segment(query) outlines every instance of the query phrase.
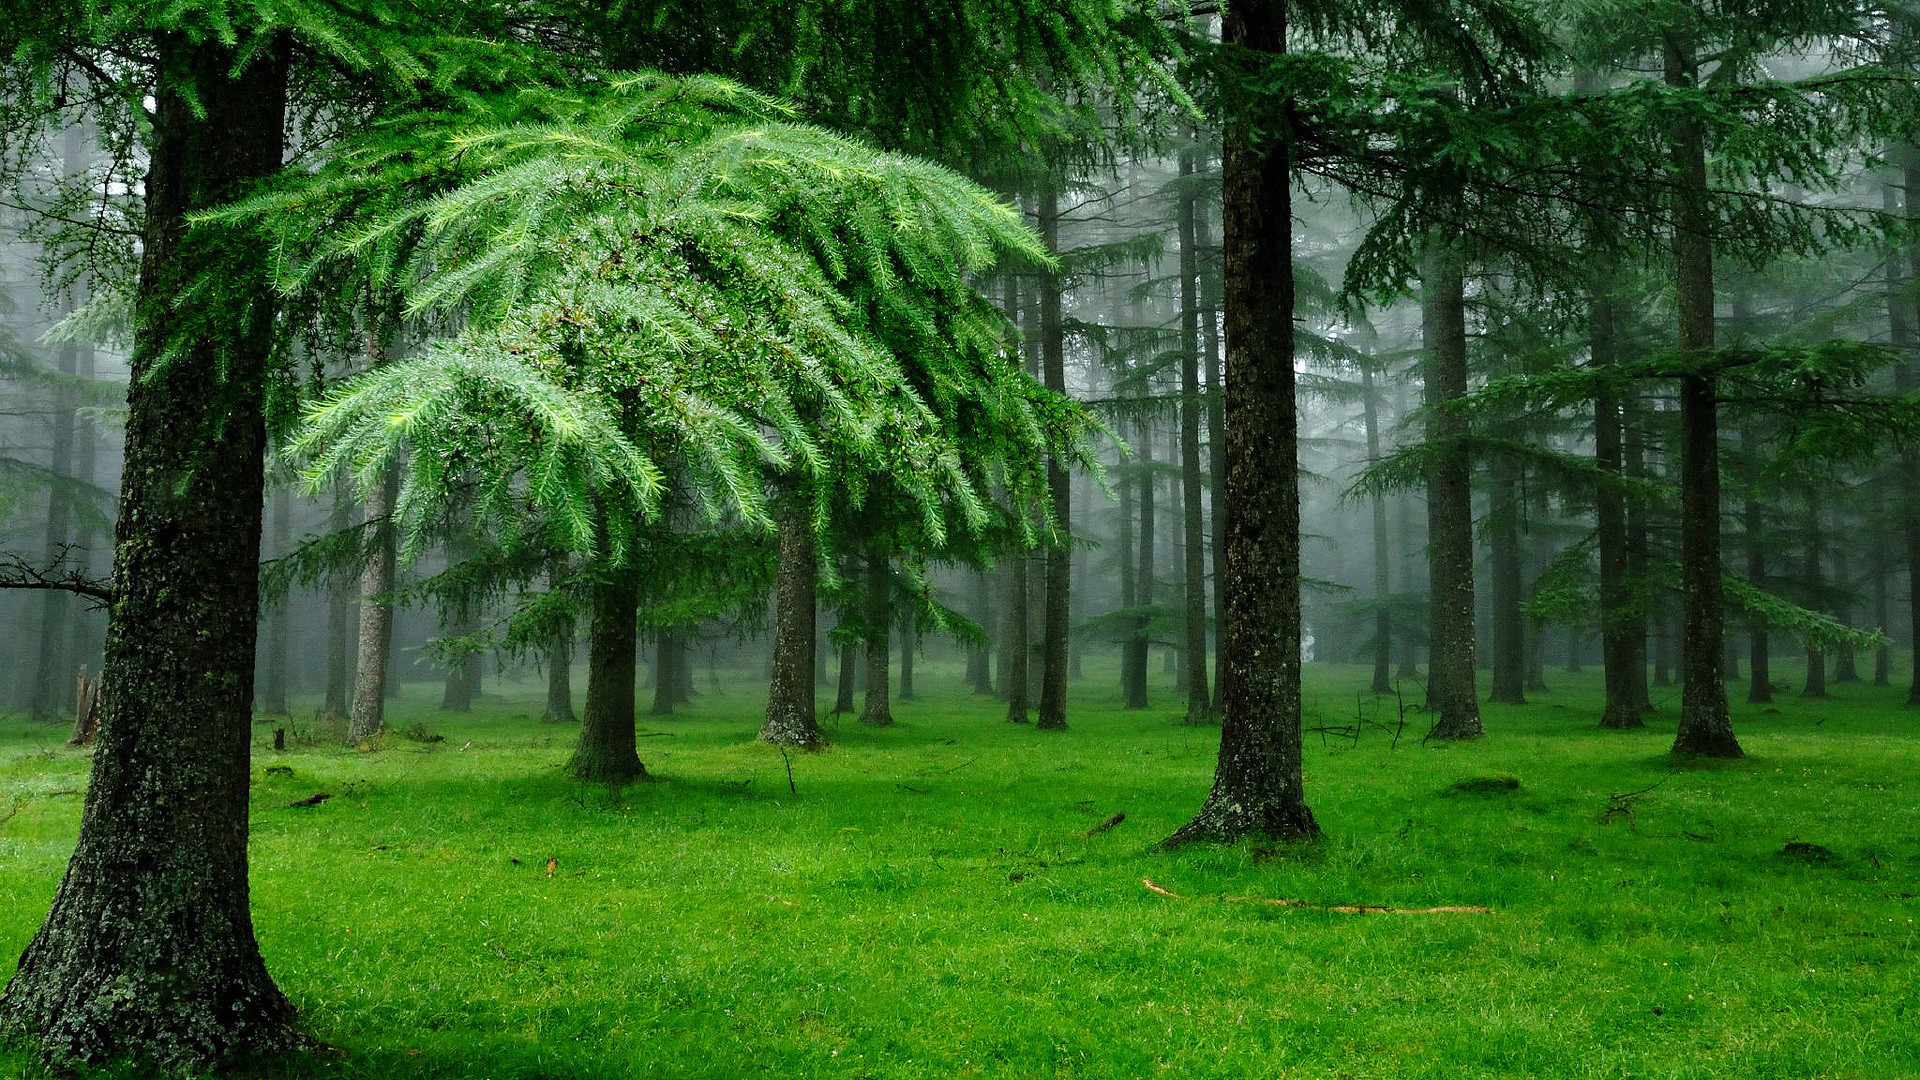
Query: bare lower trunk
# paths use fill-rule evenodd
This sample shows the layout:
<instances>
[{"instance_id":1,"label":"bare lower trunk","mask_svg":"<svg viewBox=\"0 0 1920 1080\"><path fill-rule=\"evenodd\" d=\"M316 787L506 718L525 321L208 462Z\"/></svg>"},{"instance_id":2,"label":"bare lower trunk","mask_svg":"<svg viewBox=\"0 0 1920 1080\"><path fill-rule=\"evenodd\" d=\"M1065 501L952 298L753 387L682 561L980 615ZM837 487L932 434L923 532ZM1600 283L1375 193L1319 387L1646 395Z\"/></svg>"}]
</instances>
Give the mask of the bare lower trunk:
<instances>
[{"instance_id":1,"label":"bare lower trunk","mask_svg":"<svg viewBox=\"0 0 1920 1080\"><path fill-rule=\"evenodd\" d=\"M399 483L398 466L389 464L365 506L364 520L374 533L371 556L362 574L358 645L347 744L355 745L384 731L384 715L393 624L393 590L396 571L396 536L388 519L394 509Z\"/></svg>"},{"instance_id":2,"label":"bare lower trunk","mask_svg":"<svg viewBox=\"0 0 1920 1080\"><path fill-rule=\"evenodd\" d=\"M600 579L591 586L591 618L588 634L588 678L579 741L567 768L568 775L580 780L617 783L648 777L647 771L637 755L636 694L639 587L637 571L620 567L599 571Z\"/></svg>"},{"instance_id":3,"label":"bare lower trunk","mask_svg":"<svg viewBox=\"0 0 1920 1080\"><path fill-rule=\"evenodd\" d=\"M1477 693L1470 461L1461 441L1467 433L1465 418L1442 407L1467 393L1467 367L1463 268L1460 255L1436 234L1430 240L1423 270L1423 319L1428 371L1429 436L1438 446L1428 473L1429 560L1431 625L1427 707L1435 719L1428 737L1451 740L1478 738L1483 733Z\"/></svg>"},{"instance_id":4,"label":"bare lower trunk","mask_svg":"<svg viewBox=\"0 0 1920 1080\"><path fill-rule=\"evenodd\" d=\"M813 749L825 741L817 720L814 664L817 597L817 565L814 538L808 513L798 503L782 508L775 602L773 665L767 709L759 738L767 742Z\"/></svg>"},{"instance_id":5,"label":"bare lower trunk","mask_svg":"<svg viewBox=\"0 0 1920 1080\"><path fill-rule=\"evenodd\" d=\"M1294 395L1290 175L1286 138L1266 139L1258 150L1247 127L1236 121L1226 131L1224 171L1226 316L1227 470L1224 486L1228 528L1226 575L1227 618L1219 636L1224 709L1214 784L1196 816L1167 839L1169 846L1201 839L1226 840L1250 834L1284 837L1315 837L1320 830L1305 801L1301 767L1301 650L1297 417ZM1225 43L1268 55L1285 53L1286 4L1277 0L1248 0L1228 8L1224 20Z\"/></svg>"},{"instance_id":6,"label":"bare lower trunk","mask_svg":"<svg viewBox=\"0 0 1920 1080\"><path fill-rule=\"evenodd\" d=\"M1200 433L1201 428L1199 270L1196 230L1199 203L1190 185L1183 187L1179 205L1182 358L1181 367L1180 442L1182 493L1184 588L1183 668L1187 693L1186 723L1199 723L1211 716L1211 698L1207 668L1206 595L1204 517ZM1180 156L1181 176L1191 176L1195 168L1192 153Z\"/></svg>"},{"instance_id":7,"label":"bare lower trunk","mask_svg":"<svg viewBox=\"0 0 1920 1080\"><path fill-rule=\"evenodd\" d=\"M1492 662L1490 701L1506 704L1524 704L1528 659L1524 638L1524 618L1521 606L1524 570L1522 564L1517 499L1521 488L1519 471L1511 462L1495 461L1491 467L1493 508L1488 519Z\"/></svg>"},{"instance_id":8,"label":"bare lower trunk","mask_svg":"<svg viewBox=\"0 0 1920 1080\"><path fill-rule=\"evenodd\" d=\"M349 671L351 644L349 626L355 582L351 574L341 570L331 571L327 595L326 621L327 645L325 680L321 716L329 720L345 720L348 715L350 678ZM336 534L344 533L351 525L351 486L343 476L335 481L329 529Z\"/></svg>"},{"instance_id":9,"label":"bare lower trunk","mask_svg":"<svg viewBox=\"0 0 1920 1080\"><path fill-rule=\"evenodd\" d=\"M859 722L887 727L895 722L890 708L890 640L892 616L890 557L884 548L877 545L868 552L865 619L867 627L866 649L867 667L865 700Z\"/></svg>"},{"instance_id":10,"label":"bare lower trunk","mask_svg":"<svg viewBox=\"0 0 1920 1080\"><path fill-rule=\"evenodd\" d=\"M1036 727L1043 730L1064 730L1068 727L1067 704L1070 615L1071 535L1071 485L1065 462L1055 458L1048 461L1047 475L1052 514L1059 537L1046 548L1040 683ZM1057 274L1042 272L1040 294L1040 340L1043 382L1049 389L1064 395L1067 391L1064 369L1064 331L1061 312L1062 284ZM1038 223L1049 251L1058 251L1060 217L1056 187L1050 182L1040 195Z\"/></svg>"},{"instance_id":11,"label":"bare lower trunk","mask_svg":"<svg viewBox=\"0 0 1920 1080\"><path fill-rule=\"evenodd\" d=\"M32 1039L52 1059L68 1063L136 1059L138 1072L202 1070L248 1053L284 1050L294 1043L294 1009L266 973L251 924L247 857L250 712L253 693L265 439L264 392L274 313L265 270L251 260L260 240L220 225L187 227L190 213L235 199L281 165L287 50L276 42L190 42L185 35L159 35L157 67L171 74L153 92L151 154L135 310L135 335L101 720L77 843L49 912L0 999L0 1036ZM219 305L174 304L204 274L220 281Z\"/></svg>"},{"instance_id":12,"label":"bare lower trunk","mask_svg":"<svg viewBox=\"0 0 1920 1080\"><path fill-rule=\"evenodd\" d=\"M1740 757L1742 752L1734 734L1721 669L1724 617L1720 547L1720 480L1716 386L1711 373L1684 376L1680 384L1681 588L1683 605L1682 702L1673 752L1714 757ZM1684 350L1708 350L1714 348L1714 272L1704 133L1698 121L1684 120L1673 125L1670 140L1676 182L1673 212L1678 346ZM1669 86L1692 87L1696 73L1693 45L1670 31L1664 44L1665 75Z\"/></svg>"},{"instance_id":13,"label":"bare lower trunk","mask_svg":"<svg viewBox=\"0 0 1920 1080\"><path fill-rule=\"evenodd\" d=\"M1373 550L1373 569L1372 590L1376 605L1372 654L1373 666L1370 691L1381 694L1394 692L1390 669L1392 658L1392 624L1388 605L1391 565L1387 510L1385 496L1376 491L1370 498ZM1378 462L1382 453L1374 378L1371 368L1362 368L1363 415L1368 463Z\"/></svg>"}]
</instances>

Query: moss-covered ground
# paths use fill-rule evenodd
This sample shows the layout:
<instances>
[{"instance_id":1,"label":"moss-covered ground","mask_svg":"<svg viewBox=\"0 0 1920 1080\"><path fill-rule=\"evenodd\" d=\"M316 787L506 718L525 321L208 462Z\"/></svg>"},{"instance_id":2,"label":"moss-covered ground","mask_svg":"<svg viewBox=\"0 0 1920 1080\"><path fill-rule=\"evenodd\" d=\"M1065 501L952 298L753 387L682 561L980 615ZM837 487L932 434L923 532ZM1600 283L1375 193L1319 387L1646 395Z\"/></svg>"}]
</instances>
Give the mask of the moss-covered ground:
<instances>
[{"instance_id":1,"label":"moss-covered ground","mask_svg":"<svg viewBox=\"0 0 1920 1080\"><path fill-rule=\"evenodd\" d=\"M273 1065L260 1075L339 1078L1122 1078L1385 1080L1494 1078L1895 1078L1920 1076L1920 711L1903 708L1904 690L1842 685L1834 701L1734 707L1746 760L1679 764L1668 757L1673 702L1642 732L1599 732L1597 673L1551 676L1556 687L1525 707L1486 706L1488 737L1467 745L1422 745L1417 711L1395 742L1396 704L1363 695L1360 669L1309 664L1313 727L1349 728L1358 709L1387 724L1309 734L1307 790L1326 836L1317 844L1156 849L1198 805L1210 778L1218 730L1179 725L1169 687L1149 711L1122 711L1110 675L1090 663L1064 734L1002 723L999 703L965 694L954 669L922 667L920 700L899 704L896 728L829 722L831 749L790 758L753 740L763 686L749 673L724 673L676 718L643 718L642 754L658 780L610 790L563 780L573 729L537 722L539 686L499 684L473 715L435 715L424 684L396 704L395 727L444 736L430 743L390 734L374 752L345 749L313 722L272 720L256 728L252 859L256 926L269 965L316 1038L336 1049ZM87 752L63 748L64 728L0 720L0 953L17 957L43 916L76 832ZM1352 915L1258 902L1278 898L1388 907L1487 906L1492 914ZM43 1075L30 1053L0 1049L0 1078ZM274 725L296 737L286 753L269 748Z\"/></svg>"}]
</instances>

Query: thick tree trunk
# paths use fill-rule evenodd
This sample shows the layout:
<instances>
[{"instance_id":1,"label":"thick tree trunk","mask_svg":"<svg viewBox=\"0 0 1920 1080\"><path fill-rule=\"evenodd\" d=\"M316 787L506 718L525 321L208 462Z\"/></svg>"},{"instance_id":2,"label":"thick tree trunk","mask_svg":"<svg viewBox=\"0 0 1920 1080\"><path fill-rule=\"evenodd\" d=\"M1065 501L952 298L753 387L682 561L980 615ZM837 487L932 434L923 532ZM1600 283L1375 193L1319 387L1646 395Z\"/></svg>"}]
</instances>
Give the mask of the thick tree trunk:
<instances>
[{"instance_id":1,"label":"thick tree trunk","mask_svg":"<svg viewBox=\"0 0 1920 1080\"><path fill-rule=\"evenodd\" d=\"M1496 460L1490 464L1493 506L1488 520L1491 620L1492 672L1489 701L1505 704L1526 704L1525 691L1528 659L1524 637L1524 618L1521 606L1524 573L1519 529L1517 495L1521 487L1519 471L1510 461Z\"/></svg>"},{"instance_id":2,"label":"thick tree trunk","mask_svg":"<svg viewBox=\"0 0 1920 1080\"><path fill-rule=\"evenodd\" d=\"M856 670L859 646L849 643L839 647L837 669L835 682L836 690L835 702L832 711L835 716L855 711Z\"/></svg>"},{"instance_id":3,"label":"thick tree trunk","mask_svg":"<svg viewBox=\"0 0 1920 1080\"><path fill-rule=\"evenodd\" d=\"M565 771L574 778L594 782L621 783L649 776L637 755L636 692L638 632L637 627L640 593L638 572L629 566L598 570L598 578L590 588L591 616L588 634L588 678L578 745Z\"/></svg>"},{"instance_id":4,"label":"thick tree trunk","mask_svg":"<svg viewBox=\"0 0 1920 1080\"><path fill-rule=\"evenodd\" d=\"M360 578L361 594L354 685L346 743L354 746L384 731L384 712L389 676L394 610L391 594L395 583L397 547L395 531L389 519L395 506L400 479L398 465L388 465L364 509L365 527L372 530L371 555ZM377 352L377 334L370 333L370 352Z\"/></svg>"},{"instance_id":5,"label":"thick tree trunk","mask_svg":"<svg viewBox=\"0 0 1920 1080\"><path fill-rule=\"evenodd\" d=\"M1183 186L1178 208L1178 228L1180 244L1181 329L1183 353L1181 365L1180 440L1182 483L1184 590L1183 661L1187 698L1186 723L1199 723L1211 717L1211 698L1207 667L1206 550L1200 436L1202 406L1200 384L1201 352L1197 237L1198 200L1190 182ZM1195 167L1192 153L1180 156L1180 176L1191 177Z\"/></svg>"},{"instance_id":6,"label":"thick tree trunk","mask_svg":"<svg viewBox=\"0 0 1920 1080\"><path fill-rule=\"evenodd\" d=\"M274 299L263 268L250 261L261 240L216 225L186 227L189 213L231 201L281 165L287 51L278 44L190 42L182 35L161 35L154 45L162 78L156 87L119 520L104 678L106 693L77 845L44 924L26 949L0 1003L0 1034L32 1038L52 1059L92 1062L127 1056L175 1069L199 1069L246 1053L279 1051L294 1043L294 1009L266 973L250 921L247 859L249 755L265 437L264 394ZM218 279L219 305L174 306L204 274Z\"/></svg>"},{"instance_id":7,"label":"thick tree trunk","mask_svg":"<svg viewBox=\"0 0 1920 1080\"><path fill-rule=\"evenodd\" d=\"M666 716L673 715L677 704L684 700L682 690L683 664L679 649L679 634L670 628L662 627L655 632L655 657L653 665L654 683L654 694L650 709L651 715ZM636 596L635 614L636 620L638 608Z\"/></svg>"},{"instance_id":8,"label":"thick tree trunk","mask_svg":"<svg viewBox=\"0 0 1920 1080\"><path fill-rule=\"evenodd\" d=\"M1724 631L1720 546L1720 483L1716 387L1712 374L1699 373L1683 377L1680 388L1681 588L1683 606L1682 703L1673 752L1714 757L1739 757L1743 753L1734 735L1721 671ZM1708 202L1704 131L1698 121L1682 120L1669 132L1675 184L1673 212L1678 347L1684 350L1711 350L1715 345L1712 217ZM1693 87L1697 70L1692 45L1669 32L1663 46L1666 83L1676 87Z\"/></svg>"},{"instance_id":9,"label":"thick tree trunk","mask_svg":"<svg viewBox=\"0 0 1920 1080\"><path fill-rule=\"evenodd\" d=\"M1423 331L1427 368L1428 435L1438 446L1427 476L1429 533L1430 647L1426 708L1435 718L1427 737L1453 740L1478 738L1483 732L1477 697L1475 592L1474 587L1470 460L1460 441L1467 433L1467 419L1443 408L1467 393L1467 362L1463 268L1460 255L1436 232L1431 236L1423 268Z\"/></svg>"},{"instance_id":10,"label":"thick tree trunk","mask_svg":"<svg viewBox=\"0 0 1920 1080\"><path fill-rule=\"evenodd\" d=\"M879 726L891 726L894 722L890 707L890 651L893 607L890 555L883 546L876 544L869 549L866 559L867 577L865 594L866 654L866 679L865 698L859 722Z\"/></svg>"},{"instance_id":11,"label":"thick tree trunk","mask_svg":"<svg viewBox=\"0 0 1920 1080\"><path fill-rule=\"evenodd\" d=\"M1135 536L1136 518L1136 484L1127 478L1119 482L1119 518L1117 551L1122 610L1132 610L1139 603L1138 584L1138 565ZM1119 688L1126 708L1141 707L1134 702L1133 661L1138 624L1135 620L1127 638L1120 641Z\"/></svg>"},{"instance_id":12,"label":"thick tree trunk","mask_svg":"<svg viewBox=\"0 0 1920 1080\"><path fill-rule=\"evenodd\" d=\"M814 749L825 743L816 715L815 646L818 566L813 532L807 511L797 501L781 508L774 625L773 667L765 718L758 738L771 743Z\"/></svg>"},{"instance_id":13,"label":"thick tree trunk","mask_svg":"<svg viewBox=\"0 0 1920 1080\"><path fill-rule=\"evenodd\" d=\"M1268 138L1258 147L1244 120L1226 129L1224 162L1227 468L1224 488L1227 519L1226 620L1220 629L1220 671L1224 704L1220 750L1212 788L1197 815L1168 838L1166 844L1257 834L1280 837L1313 837L1320 831L1304 798L1301 745L1301 644L1297 415L1294 395L1291 171L1284 138ZM1282 54L1286 46L1286 6L1283 0L1249 0L1229 6L1224 17L1225 43L1259 53Z\"/></svg>"},{"instance_id":14,"label":"thick tree trunk","mask_svg":"<svg viewBox=\"0 0 1920 1080\"><path fill-rule=\"evenodd\" d=\"M1070 630L1071 520L1071 484L1065 461L1050 458L1047 469L1050 503L1058 538L1046 548L1041 669L1036 728L1043 730L1065 730L1068 726L1067 703L1068 676L1068 638ZM1058 275L1043 271L1040 280L1040 342L1043 380L1047 388L1063 395L1067 392L1064 370L1064 332L1061 312L1062 284ZM1051 181L1039 196L1038 226L1049 251L1058 252L1060 216L1057 191Z\"/></svg>"}]
</instances>

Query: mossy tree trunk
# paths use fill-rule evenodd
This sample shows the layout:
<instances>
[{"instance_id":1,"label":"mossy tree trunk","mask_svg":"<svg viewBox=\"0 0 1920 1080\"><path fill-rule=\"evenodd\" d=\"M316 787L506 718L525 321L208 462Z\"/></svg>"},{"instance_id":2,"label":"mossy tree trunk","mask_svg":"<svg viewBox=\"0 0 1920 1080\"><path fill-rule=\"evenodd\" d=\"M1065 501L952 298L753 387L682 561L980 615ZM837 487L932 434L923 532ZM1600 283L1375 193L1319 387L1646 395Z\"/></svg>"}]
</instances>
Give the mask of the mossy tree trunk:
<instances>
[{"instance_id":1,"label":"mossy tree trunk","mask_svg":"<svg viewBox=\"0 0 1920 1080\"><path fill-rule=\"evenodd\" d=\"M638 571L625 566L600 569L590 589L591 616L588 634L588 678L578 746L567 766L568 774L579 780L618 783L647 777L646 769L637 755L636 708L637 624L640 595Z\"/></svg>"},{"instance_id":2,"label":"mossy tree trunk","mask_svg":"<svg viewBox=\"0 0 1920 1080\"><path fill-rule=\"evenodd\" d=\"M272 290L256 257L263 241L217 225L188 228L188 214L230 201L281 166L287 62L283 43L243 40L227 45L166 33L153 42L157 69L128 409L101 723L77 844L44 924L25 950L0 1003L0 1033L27 1036L56 1060L98 1062L127 1055L173 1069L202 1068L248 1053L281 1050L294 1043L294 1010L265 970L250 917L247 849L250 722L255 654L265 438L264 391L274 315ZM176 298L209 281L217 295L190 308L175 307Z\"/></svg>"},{"instance_id":3,"label":"mossy tree trunk","mask_svg":"<svg viewBox=\"0 0 1920 1080\"><path fill-rule=\"evenodd\" d=\"M813 531L805 509L795 500L780 508L778 563L776 575L773 658L767 707L759 738L770 743L814 749L825 743L817 718L815 674L817 587L818 565Z\"/></svg>"},{"instance_id":4,"label":"mossy tree trunk","mask_svg":"<svg viewBox=\"0 0 1920 1080\"><path fill-rule=\"evenodd\" d=\"M1312 837L1320 831L1304 798L1301 764L1301 640L1297 431L1294 373L1291 171L1286 138L1269 136L1256 145L1250 120L1235 117L1224 135L1224 257L1226 348L1226 497L1227 559L1221 590L1227 597L1227 620L1220 630L1219 666L1225 704L1214 783L1197 815L1165 841L1169 846L1200 839L1228 840L1239 836ZM1276 57L1287 49L1285 0L1250 0L1229 6L1223 20L1226 45Z\"/></svg>"}]
</instances>

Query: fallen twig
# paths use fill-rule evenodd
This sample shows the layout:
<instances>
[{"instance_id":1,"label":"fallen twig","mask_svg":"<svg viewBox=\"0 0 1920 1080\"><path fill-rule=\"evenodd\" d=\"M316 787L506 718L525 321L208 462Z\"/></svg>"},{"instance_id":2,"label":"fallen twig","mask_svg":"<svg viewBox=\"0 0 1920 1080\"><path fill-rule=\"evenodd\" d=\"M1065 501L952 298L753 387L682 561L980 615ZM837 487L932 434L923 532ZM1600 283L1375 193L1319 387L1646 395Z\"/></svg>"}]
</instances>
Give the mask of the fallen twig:
<instances>
[{"instance_id":1,"label":"fallen twig","mask_svg":"<svg viewBox=\"0 0 1920 1080\"><path fill-rule=\"evenodd\" d=\"M1217 898L1228 902L1253 903L1282 907L1324 911L1339 914L1362 915L1408 915L1493 914L1492 908L1477 906L1445 906L1417 909L1392 908L1370 905L1326 904L1303 899L1255 897L1229 895ZM1176 893L1144 877L1141 882L1148 890L1173 899L1189 900L1197 898Z\"/></svg>"},{"instance_id":2,"label":"fallen twig","mask_svg":"<svg viewBox=\"0 0 1920 1080\"><path fill-rule=\"evenodd\" d=\"M1110 830L1125 821L1126 817L1125 812L1116 812L1098 824L1076 835L1082 838L1089 837Z\"/></svg>"},{"instance_id":3,"label":"fallen twig","mask_svg":"<svg viewBox=\"0 0 1920 1080\"><path fill-rule=\"evenodd\" d=\"M333 797L331 793L320 792L306 798L293 801L285 805L286 808L297 808L317 806Z\"/></svg>"}]
</instances>

